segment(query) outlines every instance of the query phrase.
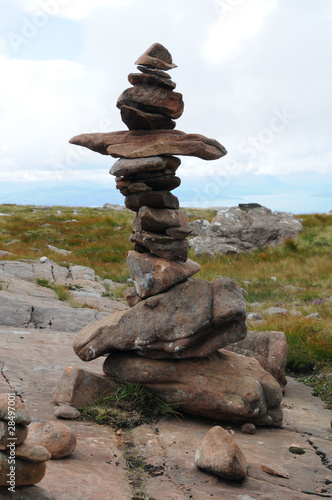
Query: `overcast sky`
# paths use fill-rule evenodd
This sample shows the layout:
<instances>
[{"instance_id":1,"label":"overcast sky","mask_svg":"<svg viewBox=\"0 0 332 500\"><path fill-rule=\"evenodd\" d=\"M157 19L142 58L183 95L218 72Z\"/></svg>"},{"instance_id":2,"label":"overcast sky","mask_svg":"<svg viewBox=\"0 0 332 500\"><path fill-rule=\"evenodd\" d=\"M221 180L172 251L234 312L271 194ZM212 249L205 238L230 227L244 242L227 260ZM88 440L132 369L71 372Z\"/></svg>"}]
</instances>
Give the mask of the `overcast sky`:
<instances>
[{"instance_id":1,"label":"overcast sky","mask_svg":"<svg viewBox=\"0 0 332 500\"><path fill-rule=\"evenodd\" d=\"M178 171L183 183L175 192L183 206L230 206L245 202L258 202L274 210L283 210L298 213L332 210L331 94L332 84L332 4L331 0L0 0L0 202L45 204L102 205L107 202L123 204L123 198L115 189L115 182L108 172L115 160L67 143L71 137L83 132L125 130L115 103L122 91L129 86L127 75L135 70L134 62L152 43L159 42L167 47L178 67L170 72L184 98L185 109L175 128L189 133L200 133L220 141L228 151L228 155L220 160L207 162L199 159L182 157L182 164Z\"/></svg>"}]
</instances>

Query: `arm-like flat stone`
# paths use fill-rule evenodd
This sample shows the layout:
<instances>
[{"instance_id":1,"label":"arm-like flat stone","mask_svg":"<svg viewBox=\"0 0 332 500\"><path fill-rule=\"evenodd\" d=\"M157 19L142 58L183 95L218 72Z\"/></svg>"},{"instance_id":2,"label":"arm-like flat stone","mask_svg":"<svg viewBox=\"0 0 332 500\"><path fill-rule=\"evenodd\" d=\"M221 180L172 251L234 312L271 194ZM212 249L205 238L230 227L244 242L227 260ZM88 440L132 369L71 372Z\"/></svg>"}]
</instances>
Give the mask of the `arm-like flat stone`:
<instances>
[{"instance_id":1,"label":"arm-like flat stone","mask_svg":"<svg viewBox=\"0 0 332 500\"><path fill-rule=\"evenodd\" d=\"M146 157L164 154L167 155L173 155L195 156L207 160L212 160L220 158L228 153L226 150L218 141L211 139L199 134L187 134L178 130L139 130L135 131L124 131L105 133L95 133L83 134L73 137L69 142L76 145L83 146L105 155L109 154L113 157L133 158Z\"/></svg>"}]
</instances>

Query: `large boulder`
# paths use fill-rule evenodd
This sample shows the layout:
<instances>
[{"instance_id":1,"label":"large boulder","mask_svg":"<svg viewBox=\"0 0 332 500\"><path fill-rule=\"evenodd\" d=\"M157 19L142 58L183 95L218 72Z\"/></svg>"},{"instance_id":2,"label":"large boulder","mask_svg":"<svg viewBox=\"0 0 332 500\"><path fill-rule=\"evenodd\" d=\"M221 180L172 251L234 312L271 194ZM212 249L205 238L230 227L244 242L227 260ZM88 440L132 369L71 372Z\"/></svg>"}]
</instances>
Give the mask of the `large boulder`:
<instances>
[{"instance_id":1,"label":"large boulder","mask_svg":"<svg viewBox=\"0 0 332 500\"><path fill-rule=\"evenodd\" d=\"M254 359L224 350L220 350L207 358L178 360L171 359L163 360L154 360L141 357L133 353L122 353L110 354L106 360L103 367L105 374L118 380L124 380L131 383L139 383L156 392L160 398L170 404L175 404L178 408L193 414L222 421L243 421L258 424L278 427L282 425L283 415L280 406L282 398L281 388L274 378L261 367L258 362Z\"/></svg>"},{"instance_id":2,"label":"large boulder","mask_svg":"<svg viewBox=\"0 0 332 500\"><path fill-rule=\"evenodd\" d=\"M255 250L264 246L275 246L279 245L287 238L294 239L302 229L302 225L292 214L284 212L272 212L269 209L257 204L249 204L228 208L221 208L210 224L205 226L204 234L196 237L190 241L190 245L197 255L207 253L212 255L219 254L236 253Z\"/></svg>"},{"instance_id":3,"label":"large boulder","mask_svg":"<svg viewBox=\"0 0 332 500\"><path fill-rule=\"evenodd\" d=\"M105 354L120 350L128 351L133 350L143 356L153 358L175 358L182 359L194 357L205 357L230 343L243 339L246 335L245 312L245 303L240 290L236 284L228 278L223 278L212 283L202 280L190 280L174 286L168 291L146 299L136 305L129 310L116 313L85 327L77 336L74 342L74 351L83 361L89 361Z\"/></svg>"}]
</instances>

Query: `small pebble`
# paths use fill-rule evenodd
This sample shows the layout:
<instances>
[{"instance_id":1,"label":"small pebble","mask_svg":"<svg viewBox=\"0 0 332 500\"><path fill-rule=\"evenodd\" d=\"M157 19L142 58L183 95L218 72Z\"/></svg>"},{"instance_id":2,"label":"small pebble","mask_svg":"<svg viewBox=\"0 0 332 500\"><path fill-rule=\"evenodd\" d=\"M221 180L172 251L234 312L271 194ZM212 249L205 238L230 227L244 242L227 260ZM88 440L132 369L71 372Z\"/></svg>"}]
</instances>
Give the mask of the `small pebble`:
<instances>
[{"instance_id":1,"label":"small pebble","mask_svg":"<svg viewBox=\"0 0 332 500\"><path fill-rule=\"evenodd\" d=\"M68 405L60 405L55 408L54 413L56 417L71 420L73 420L81 416L80 411L75 408Z\"/></svg>"},{"instance_id":2,"label":"small pebble","mask_svg":"<svg viewBox=\"0 0 332 500\"><path fill-rule=\"evenodd\" d=\"M246 423L241 426L241 432L245 434L255 434L256 432L256 428L254 424L250 423Z\"/></svg>"}]
</instances>

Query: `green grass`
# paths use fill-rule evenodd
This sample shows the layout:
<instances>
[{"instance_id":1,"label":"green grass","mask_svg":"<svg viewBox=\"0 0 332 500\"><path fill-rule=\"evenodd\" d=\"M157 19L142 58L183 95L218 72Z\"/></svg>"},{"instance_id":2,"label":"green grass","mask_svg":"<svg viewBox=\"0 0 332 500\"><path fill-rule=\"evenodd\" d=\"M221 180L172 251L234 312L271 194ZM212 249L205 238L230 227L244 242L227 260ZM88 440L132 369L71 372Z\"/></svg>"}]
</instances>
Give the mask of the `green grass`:
<instances>
[{"instance_id":1,"label":"green grass","mask_svg":"<svg viewBox=\"0 0 332 500\"><path fill-rule=\"evenodd\" d=\"M263 248L250 253L242 253L237 255L197 256L190 250L189 256L201 265L203 269L194 277L211 280L224 276L232 278L246 291L247 310L261 312L267 321L255 329L285 331L289 347L288 364L289 369L307 373L314 368L332 371L331 351L332 319L332 284L331 273L332 251L332 214L301 215L304 228L295 241L287 240L277 248ZM127 285L126 280L130 277L125 258L126 252L134 247L128 240L132 230L133 213L126 211L118 211L79 207L54 207L36 211L33 206L1 205L0 211L13 216L1 218L0 249L8 250L4 243L18 239L9 249L15 255L0 258L0 260L34 259L38 256L44 255L61 265L77 264L93 268L97 275L124 284L121 288L108 290L107 296L120 299ZM294 309L306 315L315 312L319 312L320 318L314 321L290 316L270 318L264 314L264 310L272 306L283 307L290 311ZM190 219L205 218L211 221L215 214L213 210L185 209ZM65 257L49 250L47 244L72 251ZM69 289L57 289L57 294L65 301ZM257 309L251 306L254 301L261 304ZM286 285L292 285L296 290L287 290ZM36 254L36 248L42 253ZM276 277L276 282L270 279Z\"/></svg>"},{"instance_id":2,"label":"green grass","mask_svg":"<svg viewBox=\"0 0 332 500\"><path fill-rule=\"evenodd\" d=\"M42 279L36 278L36 283L41 286L54 290L57 295L58 300L63 301L71 301L72 299L67 287L64 285L60 285L54 284L50 282L46 279Z\"/></svg>"},{"instance_id":3,"label":"green grass","mask_svg":"<svg viewBox=\"0 0 332 500\"><path fill-rule=\"evenodd\" d=\"M175 405L169 405L162 400L154 393L139 384L132 384L124 383L116 392L106 395L101 398L93 405L85 407L81 410L82 418L99 424L108 425L118 428L132 428L142 424L155 422L168 415L180 417L180 413L176 411Z\"/></svg>"}]
</instances>

